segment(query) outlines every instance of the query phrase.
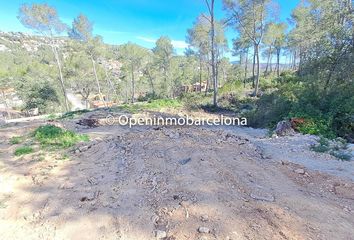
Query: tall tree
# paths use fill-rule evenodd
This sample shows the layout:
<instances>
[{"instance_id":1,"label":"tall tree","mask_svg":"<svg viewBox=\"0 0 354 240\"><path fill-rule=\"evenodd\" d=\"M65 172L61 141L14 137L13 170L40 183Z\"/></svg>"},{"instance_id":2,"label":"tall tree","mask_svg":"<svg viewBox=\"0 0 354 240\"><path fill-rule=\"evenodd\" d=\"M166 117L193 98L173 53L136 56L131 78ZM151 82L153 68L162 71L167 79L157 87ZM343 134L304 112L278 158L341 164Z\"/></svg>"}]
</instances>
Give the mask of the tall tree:
<instances>
[{"instance_id":1,"label":"tall tree","mask_svg":"<svg viewBox=\"0 0 354 240\"><path fill-rule=\"evenodd\" d=\"M277 75L279 78L280 72L280 56L282 48L285 46L286 40L286 33L285 33L287 26L285 23L269 23L266 28L266 32L264 38L264 44L268 46L268 52L267 50L268 56L268 60L266 72L267 72L269 63L271 59L271 55L273 54L273 50L275 50L277 58L277 63L276 67L277 71Z\"/></svg>"},{"instance_id":2,"label":"tall tree","mask_svg":"<svg viewBox=\"0 0 354 240\"><path fill-rule=\"evenodd\" d=\"M203 71L204 67L205 69L205 64L207 64L206 68L209 68L210 43L209 36L210 28L207 23L205 19L201 16L199 16L191 29L188 29L187 34L187 41L190 46L194 49L196 50L196 54L198 58L199 62L199 84L202 85ZM199 90L202 91L202 88L200 87ZM209 83L209 78L208 81Z\"/></svg>"},{"instance_id":3,"label":"tall tree","mask_svg":"<svg viewBox=\"0 0 354 240\"><path fill-rule=\"evenodd\" d=\"M82 44L91 61L93 71L100 100L106 107L106 103L103 97L102 91L99 79L98 80L98 75L96 66L96 62L101 54L103 46L102 39L100 36L93 37L92 33L93 29L93 25L85 15L81 14L76 18L75 18L72 24L72 28L70 30L68 34L70 38L77 40Z\"/></svg>"},{"instance_id":4,"label":"tall tree","mask_svg":"<svg viewBox=\"0 0 354 240\"><path fill-rule=\"evenodd\" d=\"M36 3L30 5L24 4L20 7L18 17L19 21L26 27L31 29L40 34L47 37L50 41L49 44L55 59L59 74L59 79L61 88L64 95L65 107L68 112L70 110L66 92L61 63L58 47L55 41L54 37L60 34L66 30L67 26L60 20L56 9L46 4L34 4Z\"/></svg>"},{"instance_id":5,"label":"tall tree","mask_svg":"<svg viewBox=\"0 0 354 240\"><path fill-rule=\"evenodd\" d=\"M242 35L241 36L235 39L233 39L233 49L232 53L234 56L238 56L239 54L240 60L240 65L244 64L244 79L243 84L244 82L244 87L246 87L247 76L248 72L248 68L249 62L248 64L249 55L249 51L252 46L252 42L246 37Z\"/></svg>"},{"instance_id":6,"label":"tall tree","mask_svg":"<svg viewBox=\"0 0 354 240\"><path fill-rule=\"evenodd\" d=\"M172 91L168 87L173 83L169 83L169 75L171 64L171 60L173 56L174 52L174 49L170 38L165 36L161 36L156 42L156 46L153 48L153 52L155 57L155 62L159 67L162 72L163 76L163 88L167 96L172 96Z\"/></svg>"},{"instance_id":7,"label":"tall tree","mask_svg":"<svg viewBox=\"0 0 354 240\"><path fill-rule=\"evenodd\" d=\"M260 45L262 42L264 36L266 24L266 20L268 16L269 9L268 6L271 2L271 0L224 0L224 8L227 12L230 25L234 27L238 31L246 35L253 43L254 56L253 65L253 78L255 81L255 88L254 95L257 96L258 95L260 75ZM257 63L256 72L255 71L255 66Z\"/></svg>"},{"instance_id":8,"label":"tall tree","mask_svg":"<svg viewBox=\"0 0 354 240\"><path fill-rule=\"evenodd\" d=\"M131 103L134 103L136 98L136 92L137 84L141 78L141 74L146 66L148 60L149 52L148 50L136 44L130 43L122 45L119 49L119 57L123 63L123 68L128 76L125 78L130 79L131 95Z\"/></svg>"},{"instance_id":9,"label":"tall tree","mask_svg":"<svg viewBox=\"0 0 354 240\"><path fill-rule=\"evenodd\" d=\"M216 23L215 16L215 0L205 0L207 7L209 15L209 16L205 18L208 19L210 24L210 29L211 53L211 58L212 78L214 91L213 92L213 103L214 107L217 107L217 102L218 84L217 63L216 59L217 57L217 52L215 41L216 36L215 31L215 21Z\"/></svg>"}]
</instances>

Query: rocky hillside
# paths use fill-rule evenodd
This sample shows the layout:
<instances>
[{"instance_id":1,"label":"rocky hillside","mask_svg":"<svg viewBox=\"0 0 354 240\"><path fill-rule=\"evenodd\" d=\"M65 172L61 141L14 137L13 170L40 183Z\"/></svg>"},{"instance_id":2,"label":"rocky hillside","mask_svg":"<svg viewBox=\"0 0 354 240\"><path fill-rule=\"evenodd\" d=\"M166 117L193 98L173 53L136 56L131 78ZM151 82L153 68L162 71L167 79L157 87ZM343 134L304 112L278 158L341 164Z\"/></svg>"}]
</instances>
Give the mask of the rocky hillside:
<instances>
[{"instance_id":1,"label":"rocky hillside","mask_svg":"<svg viewBox=\"0 0 354 240\"><path fill-rule=\"evenodd\" d=\"M30 54L34 54L42 48L44 48L49 45L51 41L60 49L63 54L64 58L68 57L67 48L66 48L69 44L70 39L66 37L55 37L54 39L50 39L46 37L19 32L0 32L0 54L2 52L18 50L24 50ZM122 65L119 61L112 59L108 60L103 58L99 60L99 64L103 64L115 75L119 75ZM105 45L108 47L112 47L111 45Z\"/></svg>"}]
</instances>

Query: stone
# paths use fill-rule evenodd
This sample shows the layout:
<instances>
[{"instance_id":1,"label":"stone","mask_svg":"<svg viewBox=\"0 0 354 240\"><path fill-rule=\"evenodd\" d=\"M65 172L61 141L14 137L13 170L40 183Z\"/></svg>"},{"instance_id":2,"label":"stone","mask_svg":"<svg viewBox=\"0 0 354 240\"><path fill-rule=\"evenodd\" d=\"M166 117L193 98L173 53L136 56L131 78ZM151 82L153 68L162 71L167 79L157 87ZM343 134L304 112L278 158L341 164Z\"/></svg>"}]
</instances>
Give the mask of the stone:
<instances>
[{"instance_id":1,"label":"stone","mask_svg":"<svg viewBox=\"0 0 354 240\"><path fill-rule=\"evenodd\" d=\"M202 223L203 222L207 222L209 219L208 215L202 215L201 218Z\"/></svg>"},{"instance_id":2,"label":"stone","mask_svg":"<svg viewBox=\"0 0 354 240\"><path fill-rule=\"evenodd\" d=\"M167 235L166 231L158 230L156 230L155 233L155 237L158 239L162 239L167 237Z\"/></svg>"},{"instance_id":3,"label":"stone","mask_svg":"<svg viewBox=\"0 0 354 240\"><path fill-rule=\"evenodd\" d=\"M84 152L88 150L89 148L89 146L81 146L83 147L79 147L79 151L82 152Z\"/></svg>"},{"instance_id":4,"label":"stone","mask_svg":"<svg viewBox=\"0 0 354 240\"><path fill-rule=\"evenodd\" d=\"M258 189L251 192L250 197L256 200L271 202L274 202L275 200L274 195L262 189Z\"/></svg>"},{"instance_id":5,"label":"stone","mask_svg":"<svg viewBox=\"0 0 354 240\"><path fill-rule=\"evenodd\" d=\"M1 118L0 119L0 126L2 126L6 124L6 120Z\"/></svg>"},{"instance_id":6,"label":"stone","mask_svg":"<svg viewBox=\"0 0 354 240\"><path fill-rule=\"evenodd\" d=\"M184 165L191 161L192 160L189 156L189 158L179 160L179 163L182 165Z\"/></svg>"},{"instance_id":7,"label":"stone","mask_svg":"<svg viewBox=\"0 0 354 240\"><path fill-rule=\"evenodd\" d=\"M290 136L295 134L295 132L293 128L292 127L291 122L287 121L282 121L277 124L275 132L277 135L278 136Z\"/></svg>"},{"instance_id":8,"label":"stone","mask_svg":"<svg viewBox=\"0 0 354 240\"><path fill-rule=\"evenodd\" d=\"M209 233L210 231L210 229L206 227L202 226L198 228L198 232L201 233Z\"/></svg>"},{"instance_id":9,"label":"stone","mask_svg":"<svg viewBox=\"0 0 354 240\"><path fill-rule=\"evenodd\" d=\"M305 175L305 170L300 168L293 171L295 172L295 173L303 175L304 173Z\"/></svg>"}]
</instances>

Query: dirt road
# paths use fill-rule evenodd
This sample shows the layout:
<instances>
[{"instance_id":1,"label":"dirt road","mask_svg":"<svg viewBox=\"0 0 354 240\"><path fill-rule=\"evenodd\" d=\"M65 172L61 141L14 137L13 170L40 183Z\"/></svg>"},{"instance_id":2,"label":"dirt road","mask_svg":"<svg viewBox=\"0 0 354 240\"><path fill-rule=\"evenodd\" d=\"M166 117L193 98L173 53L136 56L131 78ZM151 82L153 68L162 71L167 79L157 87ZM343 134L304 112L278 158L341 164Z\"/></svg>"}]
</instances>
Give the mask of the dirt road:
<instances>
[{"instance_id":1,"label":"dirt road","mask_svg":"<svg viewBox=\"0 0 354 240\"><path fill-rule=\"evenodd\" d=\"M354 182L349 178L312 170L288 160L300 154L295 151L289 151L293 156L283 160L260 146L260 139L247 132L228 131L221 129L204 129L195 127L181 128L161 128L143 127L130 129L116 126L107 126L90 129L79 129L91 136L92 141L81 147L81 151L69 151L69 160L54 159L37 160L35 154L19 158L12 155L14 146L8 145L8 139L13 135L25 134L40 123L31 122L1 129L0 160L0 239L119 239L130 240L163 239L204 239L354 239Z\"/></svg>"}]
</instances>

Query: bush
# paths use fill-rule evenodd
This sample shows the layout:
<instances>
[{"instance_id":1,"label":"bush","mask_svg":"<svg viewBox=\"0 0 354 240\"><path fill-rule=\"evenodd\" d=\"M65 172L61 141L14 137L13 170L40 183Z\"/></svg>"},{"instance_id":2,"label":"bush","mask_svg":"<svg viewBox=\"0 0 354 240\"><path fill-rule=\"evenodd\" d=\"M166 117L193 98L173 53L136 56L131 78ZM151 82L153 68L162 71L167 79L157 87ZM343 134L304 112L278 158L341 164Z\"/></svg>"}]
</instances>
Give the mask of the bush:
<instances>
[{"instance_id":1,"label":"bush","mask_svg":"<svg viewBox=\"0 0 354 240\"><path fill-rule=\"evenodd\" d=\"M189 94L185 94L181 97L183 104L183 106L188 110L195 110L199 109L204 105L206 105L210 103L211 99L211 94L204 95L206 94L204 93L187 93Z\"/></svg>"},{"instance_id":2,"label":"bush","mask_svg":"<svg viewBox=\"0 0 354 240\"><path fill-rule=\"evenodd\" d=\"M32 150L34 149L28 146L24 146L22 147L16 148L15 152L14 153L15 156L19 156L28 154L33 153L34 150Z\"/></svg>"},{"instance_id":3,"label":"bush","mask_svg":"<svg viewBox=\"0 0 354 240\"><path fill-rule=\"evenodd\" d=\"M13 136L15 137L10 138L10 142L9 140L10 144L12 144L13 145L21 143L23 140L23 138L18 136Z\"/></svg>"},{"instance_id":4,"label":"bush","mask_svg":"<svg viewBox=\"0 0 354 240\"><path fill-rule=\"evenodd\" d=\"M84 109L80 110L67 112L60 117L59 119L72 119L85 113L89 112L91 111L87 109Z\"/></svg>"},{"instance_id":5,"label":"bush","mask_svg":"<svg viewBox=\"0 0 354 240\"><path fill-rule=\"evenodd\" d=\"M321 135L332 139L338 136L347 138L347 140L354 139L354 97L353 92L354 86L349 82L332 89L325 89L322 83L311 77L306 77L300 78L292 73L283 73L281 77L276 79L275 91L265 94L257 100L255 109L247 114L251 126L258 127L273 127L281 120L293 118L304 118L305 122L297 129L302 133L309 134Z\"/></svg>"},{"instance_id":6,"label":"bush","mask_svg":"<svg viewBox=\"0 0 354 240\"><path fill-rule=\"evenodd\" d=\"M34 135L35 139L39 141L42 146L49 146L63 148L67 148L72 146L79 142L85 141L89 140L87 135L85 135L77 134L71 131L67 130L51 125L46 125L40 127L35 130Z\"/></svg>"}]
</instances>

